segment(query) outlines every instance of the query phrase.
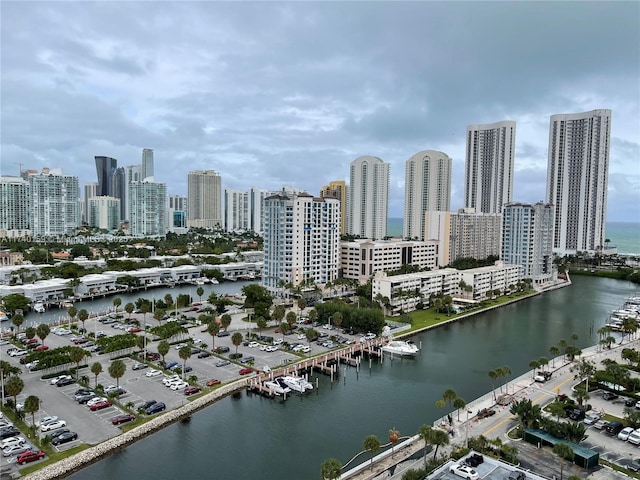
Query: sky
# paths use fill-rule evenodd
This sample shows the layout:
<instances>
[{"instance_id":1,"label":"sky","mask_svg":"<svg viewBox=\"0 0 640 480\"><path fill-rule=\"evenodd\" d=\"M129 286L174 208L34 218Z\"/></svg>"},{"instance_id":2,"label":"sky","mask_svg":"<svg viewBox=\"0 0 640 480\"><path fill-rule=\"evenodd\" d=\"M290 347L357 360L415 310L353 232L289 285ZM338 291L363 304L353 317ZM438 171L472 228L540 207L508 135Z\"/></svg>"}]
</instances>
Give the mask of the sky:
<instances>
[{"instance_id":1,"label":"sky","mask_svg":"<svg viewBox=\"0 0 640 480\"><path fill-rule=\"evenodd\" d=\"M154 148L155 181L166 183L168 194L186 195L188 171L210 169L221 173L223 188L280 190L285 184L315 194L332 180L348 180L350 162L362 155L375 155L390 164L389 217L403 217L405 161L420 150L442 150L453 159L451 210L463 207L466 126L514 119L517 123L513 201L525 202L545 201L549 119L551 115L609 108L612 114L607 221L640 222L640 2L356 2L190 2L146 1L74 2L0 1L0 175L18 175L20 169L62 168L64 173L78 176L81 184L97 181L94 155L116 157L119 166L140 164L142 148Z\"/></svg>"}]
</instances>

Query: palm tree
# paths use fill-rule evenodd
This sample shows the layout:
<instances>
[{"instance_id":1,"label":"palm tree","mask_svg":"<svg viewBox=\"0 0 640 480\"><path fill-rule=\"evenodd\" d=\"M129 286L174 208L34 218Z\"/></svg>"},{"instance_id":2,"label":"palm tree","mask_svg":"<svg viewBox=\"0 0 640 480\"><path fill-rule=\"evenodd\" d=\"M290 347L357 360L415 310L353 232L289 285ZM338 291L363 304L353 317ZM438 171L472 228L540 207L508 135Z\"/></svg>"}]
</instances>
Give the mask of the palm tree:
<instances>
[{"instance_id":1,"label":"palm tree","mask_svg":"<svg viewBox=\"0 0 640 480\"><path fill-rule=\"evenodd\" d=\"M130 320L132 312L135 310L135 304L130 302L126 304L124 308L125 311L128 315Z\"/></svg>"},{"instance_id":2,"label":"palm tree","mask_svg":"<svg viewBox=\"0 0 640 480\"><path fill-rule=\"evenodd\" d=\"M236 332L232 335L231 340L232 343L235 347L235 354L237 358L237 353L239 345L243 342L243 336L241 332Z\"/></svg>"},{"instance_id":3,"label":"palm tree","mask_svg":"<svg viewBox=\"0 0 640 480\"><path fill-rule=\"evenodd\" d=\"M458 397L456 392L452 389L448 389L443 392L442 399L451 406L449 407L452 408L453 403L456 398Z\"/></svg>"},{"instance_id":4,"label":"palm tree","mask_svg":"<svg viewBox=\"0 0 640 480\"><path fill-rule=\"evenodd\" d=\"M510 413L518 417L522 429L526 428L530 428L535 425L536 425L541 416L541 407L538 405L534 405L530 399L522 399L522 400L512 403L510 409Z\"/></svg>"},{"instance_id":5,"label":"palm tree","mask_svg":"<svg viewBox=\"0 0 640 480\"><path fill-rule=\"evenodd\" d=\"M122 301L120 297L115 297L112 302L114 306L115 312L117 314L118 307L122 304Z\"/></svg>"},{"instance_id":6,"label":"palm tree","mask_svg":"<svg viewBox=\"0 0 640 480\"><path fill-rule=\"evenodd\" d=\"M78 319L82 322L83 328L84 331L85 329L85 321L88 319L89 315L87 310L85 309L81 309L78 313Z\"/></svg>"},{"instance_id":7,"label":"palm tree","mask_svg":"<svg viewBox=\"0 0 640 480\"><path fill-rule=\"evenodd\" d=\"M154 318L160 325L165 315L165 310L163 309L156 309L154 312Z\"/></svg>"},{"instance_id":8,"label":"palm tree","mask_svg":"<svg viewBox=\"0 0 640 480\"><path fill-rule=\"evenodd\" d=\"M398 440L400 436L400 432L394 428L393 428L389 430L389 434L388 437L390 442L392 446L392 458L393 456L393 451L394 447Z\"/></svg>"},{"instance_id":9,"label":"palm tree","mask_svg":"<svg viewBox=\"0 0 640 480\"><path fill-rule=\"evenodd\" d=\"M226 332L232 321L232 319L231 315L227 314L223 314L221 317L220 321L221 325L225 332Z\"/></svg>"},{"instance_id":10,"label":"palm tree","mask_svg":"<svg viewBox=\"0 0 640 480\"><path fill-rule=\"evenodd\" d=\"M556 366L555 365L555 358L559 355L560 351L560 349L556 346L552 346L549 348L549 352L552 357L552 367Z\"/></svg>"},{"instance_id":11,"label":"palm tree","mask_svg":"<svg viewBox=\"0 0 640 480\"><path fill-rule=\"evenodd\" d=\"M371 465L371 469L373 464L373 457L375 453L379 451L381 447L379 439L374 435L368 435L365 439L363 443L363 447L365 451L369 451L370 453Z\"/></svg>"},{"instance_id":12,"label":"palm tree","mask_svg":"<svg viewBox=\"0 0 640 480\"><path fill-rule=\"evenodd\" d=\"M220 329L220 325L215 321L210 321L207 325L207 332L211 335L212 339L212 351L215 350L215 338L218 333L219 333Z\"/></svg>"},{"instance_id":13,"label":"palm tree","mask_svg":"<svg viewBox=\"0 0 640 480\"><path fill-rule=\"evenodd\" d=\"M284 317L286 313L286 309L285 309L284 305L280 304L275 307L273 312L272 315L272 319L278 324L281 322Z\"/></svg>"},{"instance_id":14,"label":"palm tree","mask_svg":"<svg viewBox=\"0 0 640 480\"><path fill-rule=\"evenodd\" d=\"M449 435L445 431L438 429L432 429L432 438L430 443L436 445L434 453L434 460L435 460L439 446L449 445Z\"/></svg>"},{"instance_id":15,"label":"palm tree","mask_svg":"<svg viewBox=\"0 0 640 480\"><path fill-rule=\"evenodd\" d=\"M13 397L14 401L14 408L16 408L17 402L17 397L22 391L24 387L24 383L22 379L17 375L13 374L6 380L5 385L5 391L8 395Z\"/></svg>"},{"instance_id":16,"label":"palm tree","mask_svg":"<svg viewBox=\"0 0 640 480\"><path fill-rule=\"evenodd\" d=\"M507 379L512 372L509 366L506 365L501 367L502 375L506 379ZM508 393L508 380L505 381L505 388L507 395Z\"/></svg>"},{"instance_id":17,"label":"palm tree","mask_svg":"<svg viewBox=\"0 0 640 480\"><path fill-rule=\"evenodd\" d=\"M465 400L460 397L456 397L453 401L452 404L455 409L457 409L457 420L460 421L459 414L461 409L465 408L466 404Z\"/></svg>"},{"instance_id":18,"label":"palm tree","mask_svg":"<svg viewBox=\"0 0 640 480\"><path fill-rule=\"evenodd\" d=\"M168 308L173 305L173 298L171 294L168 293L164 296L164 300L167 307Z\"/></svg>"},{"instance_id":19,"label":"palm tree","mask_svg":"<svg viewBox=\"0 0 640 480\"><path fill-rule=\"evenodd\" d=\"M182 377L184 381L184 377L186 366L186 361L190 358L192 354L191 351L191 347L188 345L184 345L186 346L181 347L178 353L180 358L183 360Z\"/></svg>"},{"instance_id":20,"label":"palm tree","mask_svg":"<svg viewBox=\"0 0 640 480\"><path fill-rule=\"evenodd\" d=\"M41 339L43 345L46 338L50 332L50 328L48 324L42 323L37 326L36 329L37 336Z\"/></svg>"},{"instance_id":21,"label":"palm tree","mask_svg":"<svg viewBox=\"0 0 640 480\"><path fill-rule=\"evenodd\" d=\"M78 314L78 310L73 306L68 309L67 313L70 319L69 323L71 324L74 320L77 314Z\"/></svg>"},{"instance_id":22,"label":"palm tree","mask_svg":"<svg viewBox=\"0 0 640 480\"><path fill-rule=\"evenodd\" d=\"M307 300L304 298L299 298L297 302L297 305L301 316L303 310L307 307Z\"/></svg>"},{"instance_id":23,"label":"palm tree","mask_svg":"<svg viewBox=\"0 0 640 480\"><path fill-rule=\"evenodd\" d=\"M157 347L158 354L160 354L162 358L163 364L165 361L165 357L168 353L170 349L170 346L168 342L169 341L163 340L161 341L160 341Z\"/></svg>"},{"instance_id":24,"label":"palm tree","mask_svg":"<svg viewBox=\"0 0 640 480\"><path fill-rule=\"evenodd\" d=\"M286 323L291 327L295 324L296 318L297 318L295 312L291 311L290 311L286 314L285 319Z\"/></svg>"},{"instance_id":25,"label":"palm tree","mask_svg":"<svg viewBox=\"0 0 640 480\"><path fill-rule=\"evenodd\" d=\"M431 431L433 430L431 426L427 424L424 424L419 427L418 432L417 432L420 438L424 441L425 445L424 450L424 458L425 468L427 463L426 458L427 452L427 448L433 436Z\"/></svg>"},{"instance_id":26,"label":"palm tree","mask_svg":"<svg viewBox=\"0 0 640 480\"><path fill-rule=\"evenodd\" d=\"M329 458L322 463L321 468L321 474L323 480L335 480L339 479L342 473L342 465L337 459L333 458Z\"/></svg>"},{"instance_id":27,"label":"palm tree","mask_svg":"<svg viewBox=\"0 0 640 480\"><path fill-rule=\"evenodd\" d=\"M283 342L285 336L289 331L290 327L289 323L285 322L282 322L279 327L281 334L282 332Z\"/></svg>"},{"instance_id":28,"label":"palm tree","mask_svg":"<svg viewBox=\"0 0 640 480\"><path fill-rule=\"evenodd\" d=\"M108 369L108 373L112 378L116 379L116 386L119 387L119 380L124 374L126 370L126 364L121 360L117 359L112 361Z\"/></svg>"},{"instance_id":29,"label":"palm tree","mask_svg":"<svg viewBox=\"0 0 640 480\"><path fill-rule=\"evenodd\" d=\"M496 400L495 385L495 381L498 377L498 374L496 370L492 370L488 372L488 376L489 376L492 382L492 389L493 393L494 401Z\"/></svg>"},{"instance_id":30,"label":"palm tree","mask_svg":"<svg viewBox=\"0 0 640 480\"><path fill-rule=\"evenodd\" d=\"M24 406L24 410L25 414L31 414L32 418L32 425L35 426L35 413L38 412L40 405L40 398L34 395L30 395L25 399Z\"/></svg>"},{"instance_id":31,"label":"palm tree","mask_svg":"<svg viewBox=\"0 0 640 480\"><path fill-rule=\"evenodd\" d=\"M25 335L28 340L35 338L36 334L36 328L32 326L30 326L25 329Z\"/></svg>"},{"instance_id":32,"label":"palm tree","mask_svg":"<svg viewBox=\"0 0 640 480\"><path fill-rule=\"evenodd\" d=\"M150 309L149 303L147 302L143 302L140 306L140 310L143 315L143 326L146 326L146 314L149 313Z\"/></svg>"},{"instance_id":33,"label":"palm tree","mask_svg":"<svg viewBox=\"0 0 640 480\"><path fill-rule=\"evenodd\" d=\"M204 289L201 286L196 289L196 294L197 294L199 298L199 302L201 302L202 297L204 293Z\"/></svg>"},{"instance_id":34,"label":"palm tree","mask_svg":"<svg viewBox=\"0 0 640 480\"><path fill-rule=\"evenodd\" d=\"M341 325L343 320L343 316L341 312L335 312L332 316L331 318L333 323L336 327L336 328L340 328Z\"/></svg>"},{"instance_id":35,"label":"palm tree","mask_svg":"<svg viewBox=\"0 0 640 480\"><path fill-rule=\"evenodd\" d=\"M84 359L88 352L80 347L74 346L69 348L69 357L72 362L76 364L76 379L78 379L79 371L79 366L80 362Z\"/></svg>"},{"instance_id":36,"label":"palm tree","mask_svg":"<svg viewBox=\"0 0 640 480\"><path fill-rule=\"evenodd\" d=\"M98 377L103 370L102 366L100 362L94 362L91 366L91 371L93 375L94 373L95 379L95 387L97 388Z\"/></svg>"},{"instance_id":37,"label":"palm tree","mask_svg":"<svg viewBox=\"0 0 640 480\"><path fill-rule=\"evenodd\" d=\"M530 360L529 366L532 370L532 379L535 375L536 371L540 366L539 361L537 360L532 360L531 362Z\"/></svg>"},{"instance_id":38,"label":"palm tree","mask_svg":"<svg viewBox=\"0 0 640 480\"><path fill-rule=\"evenodd\" d=\"M13 324L16 328L16 335L19 334L19 330L24 321L24 317L21 313L16 313L12 316L12 320L11 318Z\"/></svg>"},{"instance_id":39,"label":"palm tree","mask_svg":"<svg viewBox=\"0 0 640 480\"><path fill-rule=\"evenodd\" d=\"M258 317L256 320L256 324L259 330L259 334L261 335L262 329L266 328L267 326L267 320L262 316L258 316Z\"/></svg>"}]
</instances>

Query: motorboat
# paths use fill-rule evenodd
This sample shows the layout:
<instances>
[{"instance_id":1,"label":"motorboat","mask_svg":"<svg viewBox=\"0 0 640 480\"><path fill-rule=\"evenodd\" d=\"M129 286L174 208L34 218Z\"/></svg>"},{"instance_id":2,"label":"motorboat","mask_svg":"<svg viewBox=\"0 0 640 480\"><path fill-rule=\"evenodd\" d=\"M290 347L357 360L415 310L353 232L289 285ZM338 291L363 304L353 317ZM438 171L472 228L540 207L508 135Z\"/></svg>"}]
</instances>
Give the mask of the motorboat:
<instances>
[{"instance_id":1,"label":"motorboat","mask_svg":"<svg viewBox=\"0 0 640 480\"><path fill-rule=\"evenodd\" d=\"M298 377L288 376L283 376L282 380L286 386L290 388L291 390L299 393L303 393L307 390L304 383L302 378Z\"/></svg>"},{"instance_id":2,"label":"motorboat","mask_svg":"<svg viewBox=\"0 0 640 480\"><path fill-rule=\"evenodd\" d=\"M270 390L273 394L279 395L288 394L291 392L291 388L290 388L286 386L285 387L281 386L278 382L274 381L265 381L264 386Z\"/></svg>"},{"instance_id":3,"label":"motorboat","mask_svg":"<svg viewBox=\"0 0 640 480\"><path fill-rule=\"evenodd\" d=\"M411 357L414 356L420 352L419 347L412 342L409 341L393 340L381 347L381 350L392 355L403 356L407 356Z\"/></svg>"},{"instance_id":4,"label":"motorboat","mask_svg":"<svg viewBox=\"0 0 640 480\"><path fill-rule=\"evenodd\" d=\"M314 389L313 384L308 381L304 378L300 378L299 380L302 385L305 389L305 391L309 391Z\"/></svg>"},{"instance_id":5,"label":"motorboat","mask_svg":"<svg viewBox=\"0 0 640 480\"><path fill-rule=\"evenodd\" d=\"M43 313L45 312L45 308L42 302L36 302L33 306L33 310L38 313Z\"/></svg>"}]
</instances>

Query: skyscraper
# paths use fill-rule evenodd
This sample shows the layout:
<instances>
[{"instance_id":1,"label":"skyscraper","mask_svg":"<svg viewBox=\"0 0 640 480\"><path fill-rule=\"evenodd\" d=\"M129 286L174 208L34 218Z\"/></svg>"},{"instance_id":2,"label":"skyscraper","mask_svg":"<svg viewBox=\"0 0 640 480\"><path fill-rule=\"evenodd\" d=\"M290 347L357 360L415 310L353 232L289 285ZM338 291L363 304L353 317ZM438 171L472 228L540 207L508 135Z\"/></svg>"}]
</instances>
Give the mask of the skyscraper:
<instances>
[{"instance_id":1,"label":"skyscraper","mask_svg":"<svg viewBox=\"0 0 640 480\"><path fill-rule=\"evenodd\" d=\"M386 237L388 209L388 197L390 164L383 162L380 158L372 156L361 156L352 162L350 168L350 177L348 211L348 230L351 235L374 240Z\"/></svg>"},{"instance_id":2,"label":"skyscraper","mask_svg":"<svg viewBox=\"0 0 640 480\"><path fill-rule=\"evenodd\" d=\"M80 225L80 206L79 179L75 176L63 175L61 169L52 169L44 168L41 173L29 174L28 179L30 186L32 217L32 235L39 236L75 235Z\"/></svg>"},{"instance_id":3,"label":"skyscraper","mask_svg":"<svg viewBox=\"0 0 640 480\"><path fill-rule=\"evenodd\" d=\"M0 176L0 210L2 213L0 216L0 238L6 237L13 238L23 237L30 234L32 213L31 204L30 186L28 181L19 177Z\"/></svg>"},{"instance_id":4,"label":"skyscraper","mask_svg":"<svg viewBox=\"0 0 640 480\"><path fill-rule=\"evenodd\" d=\"M221 178L219 174L213 170L199 171L191 171L188 175L188 226L190 227L213 229L222 227L222 218L221 203L222 199Z\"/></svg>"},{"instance_id":5,"label":"skyscraper","mask_svg":"<svg viewBox=\"0 0 640 480\"><path fill-rule=\"evenodd\" d=\"M98 186L97 182L87 182L84 186L84 201L82 205L83 210L82 213L82 220L88 224L89 222L89 200L94 197L98 196L97 192L98 190Z\"/></svg>"},{"instance_id":6,"label":"skyscraper","mask_svg":"<svg viewBox=\"0 0 640 480\"><path fill-rule=\"evenodd\" d=\"M553 243L553 251L562 255L575 253L579 251L594 252L604 249L610 141L611 110L601 109L581 113L552 115L550 121L547 178L547 202L554 205L555 213L555 225Z\"/></svg>"},{"instance_id":7,"label":"skyscraper","mask_svg":"<svg viewBox=\"0 0 640 480\"><path fill-rule=\"evenodd\" d=\"M143 180L150 177L154 177L154 162L153 149L143 149L142 154L142 162L141 166L142 174L142 178Z\"/></svg>"},{"instance_id":8,"label":"skyscraper","mask_svg":"<svg viewBox=\"0 0 640 480\"><path fill-rule=\"evenodd\" d=\"M103 197L99 196L90 198L88 201L89 206L87 216L88 220L87 222L89 226L107 230L116 230L120 228L120 199L112 197Z\"/></svg>"},{"instance_id":9,"label":"skyscraper","mask_svg":"<svg viewBox=\"0 0 640 480\"><path fill-rule=\"evenodd\" d=\"M506 264L519 265L523 266L523 278L531 278L535 284L542 284L552 280L553 266L552 243L554 219L552 205L539 202L534 205L521 203L510 203L503 206L502 247L501 259Z\"/></svg>"},{"instance_id":10,"label":"skyscraper","mask_svg":"<svg viewBox=\"0 0 640 480\"><path fill-rule=\"evenodd\" d=\"M325 284L338 278L340 251L340 202L335 198L314 198L311 194L282 192L265 198L263 205L264 257L263 277L262 284L272 293L278 293L284 284L291 283L294 287L310 280L317 284Z\"/></svg>"},{"instance_id":11,"label":"skyscraper","mask_svg":"<svg viewBox=\"0 0 640 480\"><path fill-rule=\"evenodd\" d=\"M165 235L167 232L166 209L166 184L147 181L137 182L135 181L129 184L130 196L129 227L131 235L140 236L152 236Z\"/></svg>"},{"instance_id":12,"label":"skyscraper","mask_svg":"<svg viewBox=\"0 0 640 480\"><path fill-rule=\"evenodd\" d=\"M496 123L481 125L471 125L467 127L465 181L465 207L474 208L477 213L500 213L502 206L512 200L513 186L514 158L516 125L515 121L504 121Z\"/></svg>"},{"instance_id":13,"label":"skyscraper","mask_svg":"<svg viewBox=\"0 0 640 480\"><path fill-rule=\"evenodd\" d=\"M101 156L94 156L96 168L98 185L97 196L114 196L114 190L113 185L114 177L117 167L117 159L111 157Z\"/></svg>"},{"instance_id":14,"label":"skyscraper","mask_svg":"<svg viewBox=\"0 0 640 480\"><path fill-rule=\"evenodd\" d=\"M403 238L424 240L424 227L425 211L448 211L450 207L451 175L452 161L447 155L438 151L426 150L417 153L407 160L405 171L405 188L403 234Z\"/></svg>"},{"instance_id":15,"label":"skyscraper","mask_svg":"<svg viewBox=\"0 0 640 480\"><path fill-rule=\"evenodd\" d=\"M347 219L348 193L348 187L345 181L336 180L329 183L329 186L323 186L320 192L320 196L323 198L337 198L341 203L341 234L347 234Z\"/></svg>"}]
</instances>

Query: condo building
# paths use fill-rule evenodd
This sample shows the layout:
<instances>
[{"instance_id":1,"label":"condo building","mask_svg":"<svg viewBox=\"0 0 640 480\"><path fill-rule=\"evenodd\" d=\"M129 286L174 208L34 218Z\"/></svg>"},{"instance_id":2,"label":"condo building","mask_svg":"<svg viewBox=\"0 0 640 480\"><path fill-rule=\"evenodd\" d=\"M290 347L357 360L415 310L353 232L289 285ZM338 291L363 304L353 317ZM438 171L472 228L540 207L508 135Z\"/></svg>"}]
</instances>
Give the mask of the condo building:
<instances>
[{"instance_id":1,"label":"condo building","mask_svg":"<svg viewBox=\"0 0 640 480\"><path fill-rule=\"evenodd\" d=\"M262 203L265 197L270 194L265 190L261 190L254 187L247 191L237 190L226 188L223 197L223 219L222 228L228 232L253 232L258 234L262 234Z\"/></svg>"},{"instance_id":2,"label":"condo building","mask_svg":"<svg viewBox=\"0 0 640 480\"><path fill-rule=\"evenodd\" d=\"M166 215L166 185L163 183L158 183L147 181L134 181L129 186L130 207L129 216L129 229L132 236L161 236L167 234Z\"/></svg>"},{"instance_id":3,"label":"condo building","mask_svg":"<svg viewBox=\"0 0 640 480\"><path fill-rule=\"evenodd\" d=\"M222 209L221 207L222 199L221 176L216 172L212 170L199 171L193 171L188 174L188 227L211 229L222 228Z\"/></svg>"},{"instance_id":4,"label":"condo building","mask_svg":"<svg viewBox=\"0 0 640 480\"><path fill-rule=\"evenodd\" d=\"M383 162L380 158L371 156L361 156L353 161L350 166L350 175L348 213L348 230L350 235L377 240L385 238L386 234L388 211L388 197L390 164Z\"/></svg>"},{"instance_id":5,"label":"condo building","mask_svg":"<svg viewBox=\"0 0 640 480\"><path fill-rule=\"evenodd\" d=\"M28 179L30 187L31 227L33 236L44 236L75 235L80 225L81 219L80 214L81 210L79 188L79 181L77 176L64 175L61 169L54 169L44 168L41 173L28 173Z\"/></svg>"},{"instance_id":6,"label":"condo building","mask_svg":"<svg viewBox=\"0 0 640 480\"><path fill-rule=\"evenodd\" d=\"M424 226L425 212L432 211L448 211L450 207L452 160L444 153L432 150L426 150L417 153L407 160L405 170L405 187L403 233L403 239L424 240Z\"/></svg>"},{"instance_id":7,"label":"condo building","mask_svg":"<svg viewBox=\"0 0 640 480\"><path fill-rule=\"evenodd\" d=\"M154 174L154 160L153 149L146 148L142 150L142 158L141 167L142 179L152 178L153 180Z\"/></svg>"},{"instance_id":8,"label":"condo building","mask_svg":"<svg viewBox=\"0 0 640 480\"><path fill-rule=\"evenodd\" d=\"M465 179L465 207L474 208L477 213L501 213L501 209L504 204L512 201L516 125L515 121L504 121L491 124L471 125L467 127Z\"/></svg>"},{"instance_id":9,"label":"condo building","mask_svg":"<svg viewBox=\"0 0 640 480\"><path fill-rule=\"evenodd\" d=\"M31 219L32 215L31 202L30 186L28 181L20 177L4 176L0 176L0 211L3 213L0 216L0 238L19 238L31 235Z\"/></svg>"},{"instance_id":10,"label":"condo building","mask_svg":"<svg viewBox=\"0 0 640 480\"><path fill-rule=\"evenodd\" d=\"M341 203L341 224L340 229L341 235L345 235L347 232L347 222L348 214L347 216L348 200L348 186L345 181L336 180L329 183L329 185L323 186L320 192L320 196L323 198L333 198L338 199Z\"/></svg>"},{"instance_id":11,"label":"condo building","mask_svg":"<svg viewBox=\"0 0 640 480\"><path fill-rule=\"evenodd\" d=\"M120 213L120 199L112 197L98 196L89 199L88 220L88 226L111 231L119 229L121 220Z\"/></svg>"},{"instance_id":12,"label":"condo building","mask_svg":"<svg viewBox=\"0 0 640 480\"><path fill-rule=\"evenodd\" d=\"M265 197L263 205L263 218L264 262L262 276L262 285L274 295L281 291L284 285L289 284L296 286L309 282L317 284L325 284L338 278L340 255L340 203L337 199L327 198L316 198L306 193L296 193L282 192Z\"/></svg>"},{"instance_id":13,"label":"condo building","mask_svg":"<svg viewBox=\"0 0 640 480\"><path fill-rule=\"evenodd\" d=\"M554 205L555 223L553 241L553 251L561 255L574 254L578 252L601 252L605 247L605 232L610 142L611 110L601 109L580 113L551 115L550 123L547 176L547 189L546 202Z\"/></svg>"}]
</instances>

